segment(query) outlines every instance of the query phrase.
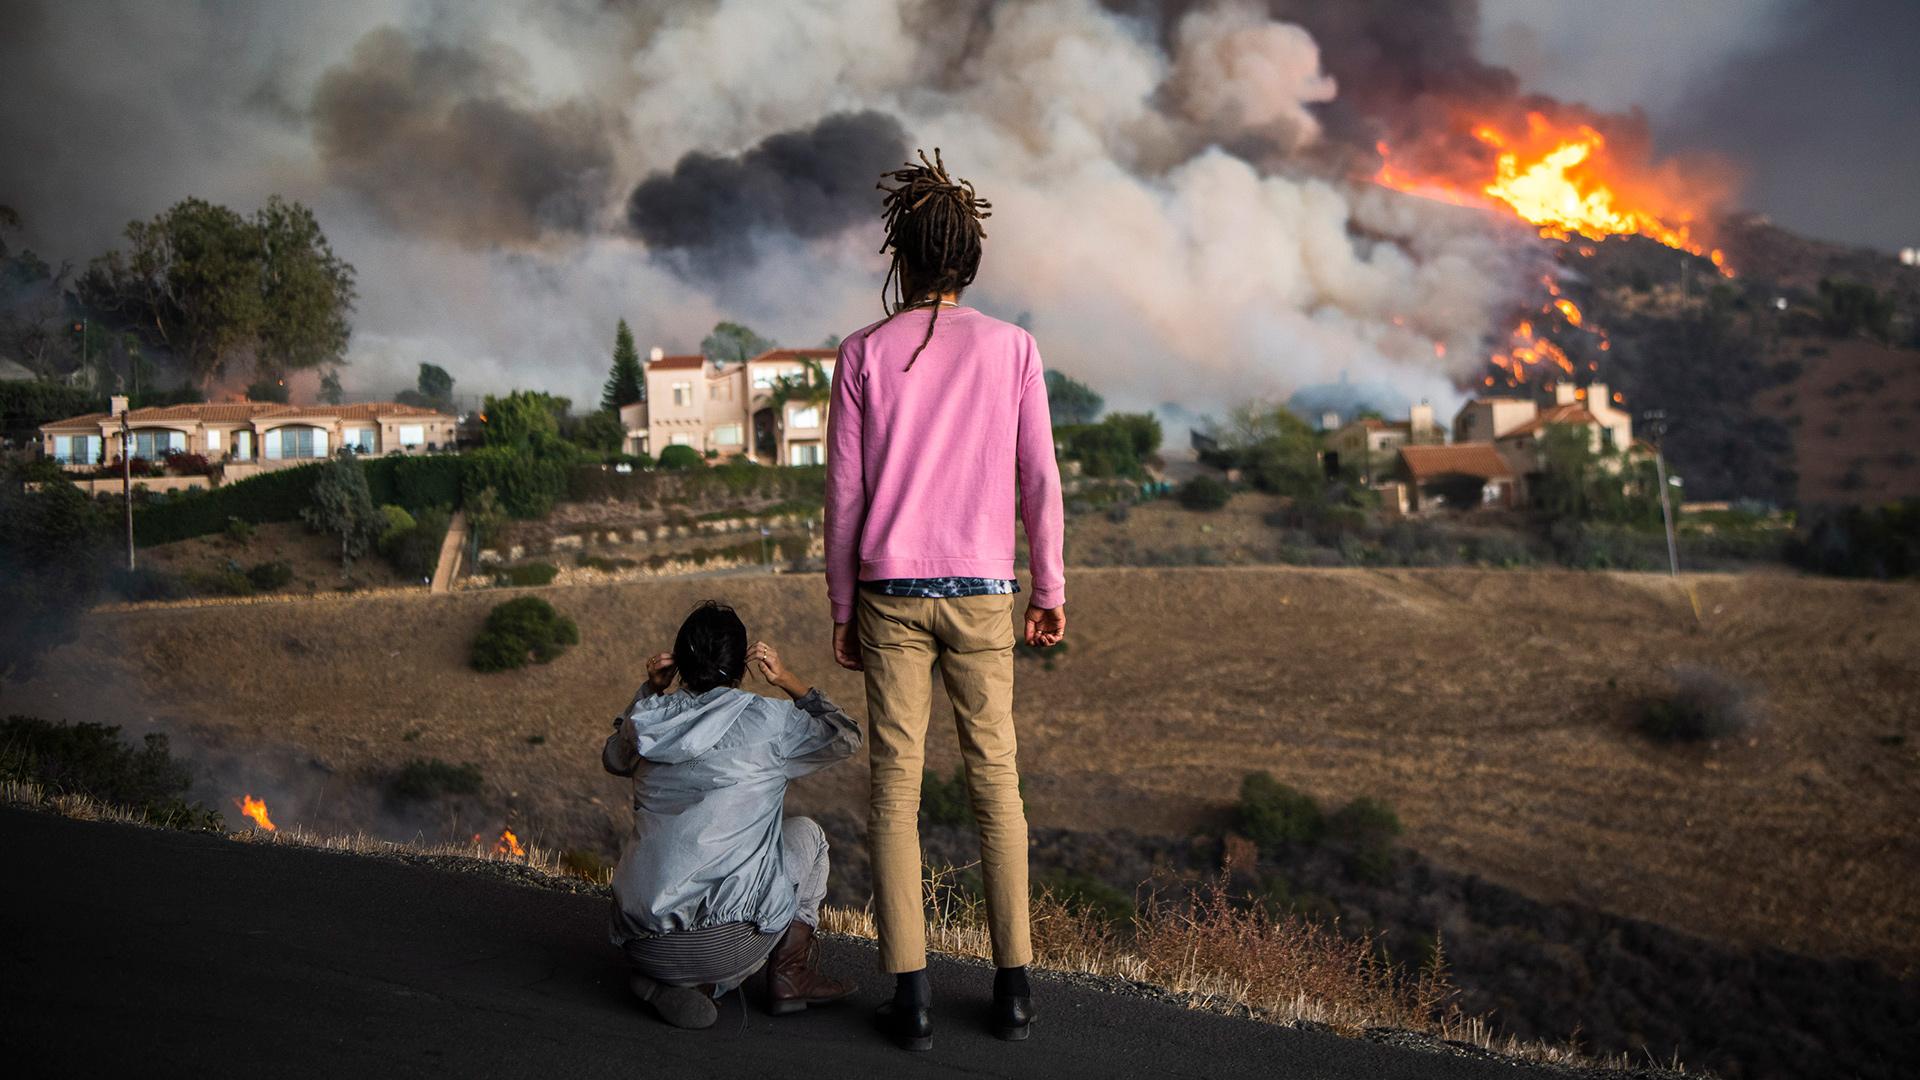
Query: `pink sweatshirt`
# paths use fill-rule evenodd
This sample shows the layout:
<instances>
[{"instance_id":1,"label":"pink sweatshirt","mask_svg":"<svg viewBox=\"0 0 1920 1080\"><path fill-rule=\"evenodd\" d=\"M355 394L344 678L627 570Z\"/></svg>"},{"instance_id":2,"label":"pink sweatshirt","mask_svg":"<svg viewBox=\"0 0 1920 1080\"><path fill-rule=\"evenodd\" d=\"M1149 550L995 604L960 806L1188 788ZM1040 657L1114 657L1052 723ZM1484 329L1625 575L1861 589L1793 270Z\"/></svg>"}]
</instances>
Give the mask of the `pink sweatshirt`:
<instances>
[{"instance_id":1,"label":"pink sweatshirt","mask_svg":"<svg viewBox=\"0 0 1920 1080\"><path fill-rule=\"evenodd\" d=\"M851 334L839 347L829 417L825 527L828 591L835 623L852 621L857 581L929 577L1014 578L1016 496L1029 541L1032 590L1028 602L1047 609L1064 603L1061 493L1041 361L1033 336L1020 328L963 306L941 308L932 339L909 371L904 369L927 329L928 310L914 309Z\"/></svg>"}]
</instances>

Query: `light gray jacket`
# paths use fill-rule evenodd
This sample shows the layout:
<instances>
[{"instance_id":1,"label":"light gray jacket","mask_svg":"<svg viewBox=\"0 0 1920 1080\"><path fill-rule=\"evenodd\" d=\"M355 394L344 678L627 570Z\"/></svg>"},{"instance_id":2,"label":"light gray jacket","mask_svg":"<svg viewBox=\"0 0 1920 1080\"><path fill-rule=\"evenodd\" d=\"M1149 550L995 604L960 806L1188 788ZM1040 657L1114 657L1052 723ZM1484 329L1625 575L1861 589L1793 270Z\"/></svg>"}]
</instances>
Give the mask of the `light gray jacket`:
<instances>
[{"instance_id":1,"label":"light gray jacket","mask_svg":"<svg viewBox=\"0 0 1920 1080\"><path fill-rule=\"evenodd\" d=\"M633 777L634 832L625 840L612 882L619 916L613 936L658 934L750 921L764 933L783 933L796 910L795 884L785 874L780 844L784 794L788 781L844 759L858 750L862 737L857 723L815 689L791 704L724 686L695 696L685 691L656 695L650 683L643 686L603 747L603 764L610 774Z\"/></svg>"}]
</instances>

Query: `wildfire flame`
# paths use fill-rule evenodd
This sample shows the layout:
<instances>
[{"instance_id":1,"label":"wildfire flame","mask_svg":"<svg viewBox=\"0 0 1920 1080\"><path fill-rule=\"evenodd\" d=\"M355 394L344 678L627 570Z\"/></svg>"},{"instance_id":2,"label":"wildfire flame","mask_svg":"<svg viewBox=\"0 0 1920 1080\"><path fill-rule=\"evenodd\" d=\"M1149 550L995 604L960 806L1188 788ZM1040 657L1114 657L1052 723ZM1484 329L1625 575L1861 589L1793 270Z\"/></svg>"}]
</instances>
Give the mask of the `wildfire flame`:
<instances>
[{"instance_id":1,"label":"wildfire flame","mask_svg":"<svg viewBox=\"0 0 1920 1080\"><path fill-rule=\"evenodd\" d=\"M509 829L503 829L502 834L496 842L493 849L494 854L517 857L526 857L526 851L517 836Z\"/></svg>"},{"instance_id":2,"label":"wildfire flame","mask_svg":"<svg viewBox=\"0 0 1920 1080\"><path fill-rule=\"evenodd\" d=\"M1683 197L1668 189L1683 186L1661 177L1631 177L1629 168L1608 151L1608 137L1589 123L1557 123L1540 111L1527 112L1524 131L1510 131L1485 120L1470 127L1471 137L1493 155L1439 169L1422 169L1397 160L1387 142L1375 144L1383 162L1373 179L1386 187L1462 205L1506 208L1537 228L1543 237L1565 240L1577 235L1594 241L1617 235L1643 235L1675 249L1706 256L1725 271L1723 252L1704 246L1695 230L1696 211L1681 204ZM1581 254L1592 254L1592 248L1582 244Z\"/></svg>"},{"instance_id":3,"label":"wildfire flame","mask_svg":"<svg viewBox=\"0 0 1920 1080\"><path fill-rule=\"evenodd\" d=\"M266 802L247 793L242 797L233 800L236 807L259 828L268 831L276 831L277 827L270 819Z\"/></svg>"}]
</instances>

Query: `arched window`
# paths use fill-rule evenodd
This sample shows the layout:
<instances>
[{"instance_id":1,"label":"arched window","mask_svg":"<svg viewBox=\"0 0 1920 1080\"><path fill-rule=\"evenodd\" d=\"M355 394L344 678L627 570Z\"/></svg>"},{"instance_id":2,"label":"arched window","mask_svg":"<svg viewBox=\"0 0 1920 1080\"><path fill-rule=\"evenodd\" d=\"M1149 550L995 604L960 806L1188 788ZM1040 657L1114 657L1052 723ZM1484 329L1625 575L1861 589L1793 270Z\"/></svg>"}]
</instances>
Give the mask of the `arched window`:
<instances>
[{"instance_id":1,"label":"arched window","mask_svg":"<svg viewBox=\"0 0 1920 1080\"><path fill-rule=\"evenodd\" d=\"M285 426L268 430L264 437L264 458L271 460L324 458L328 455L327 434L323 429L305 426Z\"/></svg>"}]
</instances>

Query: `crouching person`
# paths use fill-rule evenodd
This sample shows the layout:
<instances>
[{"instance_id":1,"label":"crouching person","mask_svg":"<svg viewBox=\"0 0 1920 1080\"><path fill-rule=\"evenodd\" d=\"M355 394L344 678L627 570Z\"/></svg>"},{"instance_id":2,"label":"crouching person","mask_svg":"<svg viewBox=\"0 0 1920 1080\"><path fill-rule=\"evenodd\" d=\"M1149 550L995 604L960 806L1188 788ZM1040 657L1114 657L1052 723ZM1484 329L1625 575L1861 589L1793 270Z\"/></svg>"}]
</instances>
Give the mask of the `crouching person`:
<instances>
[{"instance_id":1,"label":"crouching person","mask_svg":"<svg viewBox=\"0 0 1920 1080\"><path fill-rule=\"evenodd\" d=\"M815 927L828 880L828 844L819 824L805 817L782 818L787 782L851 756L862 743L858 723L787 669L774 649L760 641L748 646L745 628L732 609L709 600L694 611L681 626L672 652L649 659L647 679L602 750L607 771L633 779L634 830L624 843L615 873L611 937L631 962L631 987L667 1024L704 1029L717 1019L716 999L762 971L769 1010L781 1015L847 997L854 985L827 977L814 968ZM783 703L738 688L748 669L793 700Z\"/></svg>"}]
</instances>

